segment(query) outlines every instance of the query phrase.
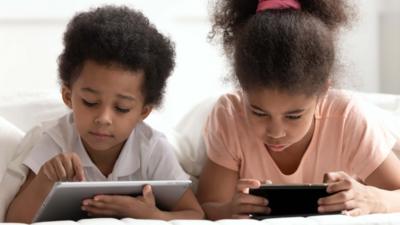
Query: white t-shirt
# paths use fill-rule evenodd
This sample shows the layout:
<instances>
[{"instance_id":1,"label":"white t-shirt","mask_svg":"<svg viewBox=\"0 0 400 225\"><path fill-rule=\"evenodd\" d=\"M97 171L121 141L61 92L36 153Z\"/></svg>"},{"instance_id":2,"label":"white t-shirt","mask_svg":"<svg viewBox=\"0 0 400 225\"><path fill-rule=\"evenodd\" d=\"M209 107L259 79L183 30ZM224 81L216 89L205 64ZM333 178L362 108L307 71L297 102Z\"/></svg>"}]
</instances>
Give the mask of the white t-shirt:
<instances>
[{"instance_id":1,"label":"white t-shirt","mask_svg":"<svg viewBox=\"0 0 400 225\"><path fill-rule=\"evenodd\" d=\"M43 164L58 154L73 151L77 153L81 160L85 175L86 181L137 180L174 180L189 179L189 177L182 169L175 155L172 147L163 134L153 129L144 123L139 122L130 135L125 143L115 164L112 173L107 177L104 176L90 158L85 149L77 132L73 119L72 112L55 121L47 123L47 127L40 138L27 157L24 162L36 175Z\"/></svg>"}]
</instances>

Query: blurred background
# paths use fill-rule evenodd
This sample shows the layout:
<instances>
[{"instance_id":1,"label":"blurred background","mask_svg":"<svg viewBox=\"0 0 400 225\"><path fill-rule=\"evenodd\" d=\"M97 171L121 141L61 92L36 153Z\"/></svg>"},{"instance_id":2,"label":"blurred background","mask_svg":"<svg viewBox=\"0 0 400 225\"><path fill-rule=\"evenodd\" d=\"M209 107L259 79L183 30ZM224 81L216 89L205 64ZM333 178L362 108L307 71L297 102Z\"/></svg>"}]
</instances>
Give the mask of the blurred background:
<instances>
[{"instance_id":1,"label":"blurred background","mask_svg":"<svg viewBox=\"0 0 400 225\"><path fill-rule=\"evenodd\" d=\"M47 90L60 91L57 79L57 58L62 50L62 36L69 19L77 12L105 4L124 4L140 10L155 24L157 28L170 37L176 43L177 59L176 67L172 76L169 81L164 105L169 105L161 110L168 114L167 118L175 121L192 106L203 99L225 92L233 86L224 81L230 70L219 45L208 42L207 35L210 29L209 15L213 3L208 0L124 0L88 0L84 1L74 0L65 1L47 0L1 0L0 5L0 94L18 91ZM400 94L400 0L353 0L358 9L358 18L349 31L344 32L339 44L341 62L344 66L341 87L366 92L376 92L396 94Z\"/></svg>"}]
</instances>

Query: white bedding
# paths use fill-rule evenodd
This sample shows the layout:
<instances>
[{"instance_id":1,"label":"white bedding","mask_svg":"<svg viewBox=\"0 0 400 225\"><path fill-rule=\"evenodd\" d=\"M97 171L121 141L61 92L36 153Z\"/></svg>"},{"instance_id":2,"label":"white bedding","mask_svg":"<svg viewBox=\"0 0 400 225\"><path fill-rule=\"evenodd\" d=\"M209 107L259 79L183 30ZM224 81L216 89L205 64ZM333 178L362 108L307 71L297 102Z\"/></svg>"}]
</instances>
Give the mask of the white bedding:
<instances>
[{"instance_id":1,"label":"white bedding","mask_svg":"<svg viewBox=\"0 0 400 225\"><path fill-rule=\"evenodd\" d=\"M174 220L170 221L150 220L143 220L127 218L119 219L121 220L110 218L104 218L86 219L78 221L58 221L39 223L43 225L121 225L197 225L262 225L260 224L269 225L400 225L400 213L394 213L392 214L375 214L356 217L352 217L341 215L330 215L322 216L300 217L273 218L260 221L247 219L245 220L221 220L217 221L201 220ZM11 222L6 224L12 224Z\"/></svg>"}]
</instances>

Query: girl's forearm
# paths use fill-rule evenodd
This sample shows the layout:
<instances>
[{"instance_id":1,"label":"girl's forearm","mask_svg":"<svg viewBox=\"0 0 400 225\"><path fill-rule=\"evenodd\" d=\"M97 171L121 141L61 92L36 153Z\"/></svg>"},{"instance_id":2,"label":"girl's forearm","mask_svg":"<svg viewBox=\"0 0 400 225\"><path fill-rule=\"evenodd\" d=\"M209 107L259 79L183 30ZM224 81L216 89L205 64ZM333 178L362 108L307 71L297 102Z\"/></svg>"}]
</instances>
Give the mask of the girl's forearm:
<instances>
[{"instance_id":1,"label":"girl's forearm","mask_svg":"<svg viewBox=\"0 0 400 225\"><path fill-rule=\"evenodd\" d=\"M12 202L9 207L6 214L6 222L16 222L31 223L35 214L42 204L48 193L52 187L53 183L47 180L44 180L37 176L36 176L28 186L24 190L20 192Z\"/></svg>"},{"instance_id":2,"label":"girl's forearm","mask_svg":"<svg viewBox=\"0 0 400 225\"><path fill-rule=\"evenodd\" d=\"M400 189L398 190L388 190L380 189L375 187L369 186L370 190L374 194L372 195L375 200L372 207L372 212L370 213L385 213L400 212Z\"/></svg>"},{"instance_id":3,"label":"girl's forearm","mask_svg":"<svg viewBox=\"0 0 400 225\"><path fill-rule=\"evenodd\" d=\"M202 204L202 207L205 213L206 218L212 220L227 219L232 217L232 216L229 209L230 209L230 207L228 203L227 203L207 202Z\"/></svg>"},{"instance_id":4,"label":"girl's forearm","mask_svg":"<svg viewBox=\"0 0 400 225\"><path fill-rule=\"evenodd\" d=\"M158 211L154 214L150 216L150 218L155 219L165 220L167 221L175 219L204 219L204 214L201 210L197 210L191 209L190 210L174 211Z\"/></svg>"}]
</instances>

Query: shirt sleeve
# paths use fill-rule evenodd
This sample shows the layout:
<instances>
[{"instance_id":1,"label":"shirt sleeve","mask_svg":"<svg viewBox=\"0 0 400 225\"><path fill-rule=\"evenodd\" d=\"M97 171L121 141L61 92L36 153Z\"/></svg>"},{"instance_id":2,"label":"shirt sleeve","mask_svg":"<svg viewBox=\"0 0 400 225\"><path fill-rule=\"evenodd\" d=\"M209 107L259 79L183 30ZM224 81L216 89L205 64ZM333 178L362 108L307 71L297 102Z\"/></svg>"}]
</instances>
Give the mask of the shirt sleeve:
<instances>
[{"instance_id":1,"label":"shirt sleeve","mask_svg":"<svg viewBox=\"0 0 400 225\"><path fill-rule=\"evenodd\" d=\"M370 107L376 107L366 104L360 102L352 106L346 119L344 130L345 134L344 137L345 161L347 165L345 165L350 171L364 181L379 167L388 156L396 142L396 140L384 126L378 121L380 120Z\"/></svg>"},{"instance_id":2,"label":"shirt sleeve","mask_svg":"<svg viewBox=\"0 0 400 225\"><path fill-rule=\"evenodd\" d=\"M237 134L237 129L235 126L235 121L234 117L235 109L231 106L226 98L222 97L216 104L210 114L205 125L204 133L203 134L206 147L207 156L210 160L219 165L234 171L239 171L240 165L240 158L238 152L239 151L238 146L241 146L235 143L241 141Z\"/></svg>"},{"instance_id":3,"label":"shirt sleeve","mask_svg":"<svg viewBox=\"0 0 400 225\"><path fill-rule=\"evenodd\" d=\"M48 134L44 133L37 142L34 146L29 154L22 164L26 165L29 168L36 174L38 173L43 164L44 164L49 160L63 151L61 149Z\"/></svg>"},{"instance_id":4,"label":"shirt sleeve","mask_svg":"<svg viewBox=\"0 0 400 225\"><path fill-rule=\"evenodd\" d=\"M148 159L147 158L148 164L147 173L148 179L153 180L185 180L189 179L189 175L184 172L177 159L171 145L164 136L161 136L155 143L152 147L151 153Z\"/></svg>"}]
</instances>

